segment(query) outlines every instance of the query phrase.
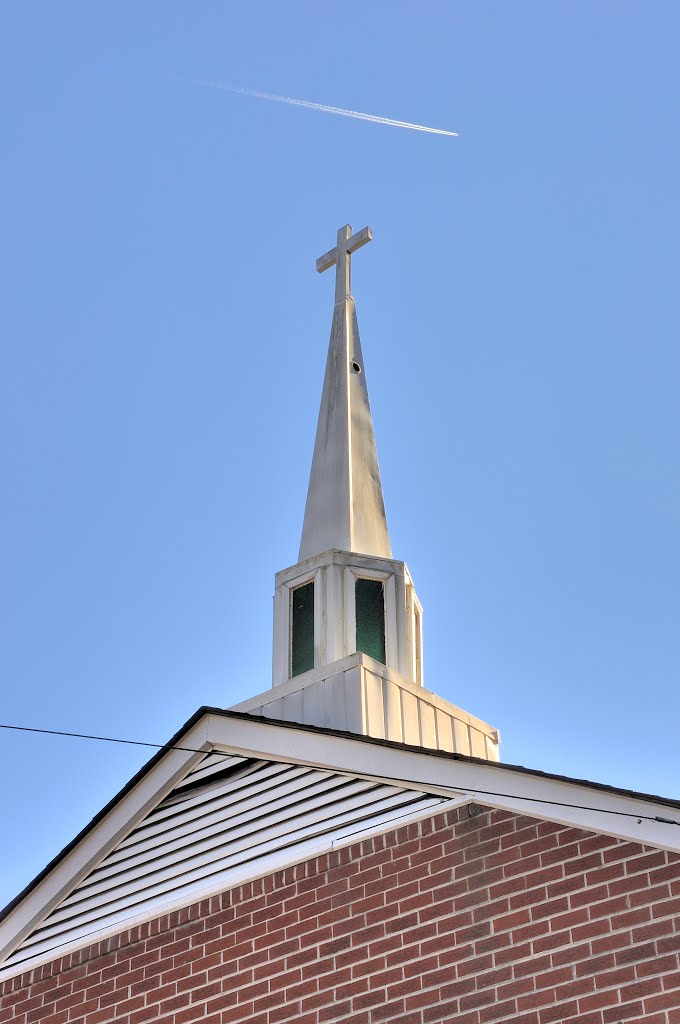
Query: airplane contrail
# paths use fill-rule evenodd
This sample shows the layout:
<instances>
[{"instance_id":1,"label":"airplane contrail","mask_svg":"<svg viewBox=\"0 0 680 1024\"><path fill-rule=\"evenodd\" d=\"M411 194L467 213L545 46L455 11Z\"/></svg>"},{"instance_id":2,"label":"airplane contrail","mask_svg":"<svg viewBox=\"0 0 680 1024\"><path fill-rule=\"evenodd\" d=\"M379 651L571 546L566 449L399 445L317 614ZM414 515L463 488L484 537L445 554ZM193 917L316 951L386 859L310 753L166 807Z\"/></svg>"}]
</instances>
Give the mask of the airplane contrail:
<instances>
[{"instance_id":1,"label":"airplane contrail","mask_svg":"<svg viewBox=\"0 0 680 1024\"><path fill-rule=\"evenodd\" d=\"M448 136L458 136L459 133L442 129L412 123L309 101L260 91L233 86L219 82L202 81L195 84L206 87L266 100L297 106L313 110L390 126L400 127L418 131Z\"/></svg>"}]
</instances>

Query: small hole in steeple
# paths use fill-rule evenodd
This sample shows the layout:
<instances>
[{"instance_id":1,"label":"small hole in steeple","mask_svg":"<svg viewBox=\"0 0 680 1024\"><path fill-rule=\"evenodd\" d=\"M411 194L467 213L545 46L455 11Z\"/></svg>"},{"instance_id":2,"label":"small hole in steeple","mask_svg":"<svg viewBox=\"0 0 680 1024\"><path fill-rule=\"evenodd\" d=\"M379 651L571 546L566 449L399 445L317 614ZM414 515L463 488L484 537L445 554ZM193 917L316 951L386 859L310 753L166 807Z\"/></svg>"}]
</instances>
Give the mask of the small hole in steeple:
<instances>
[{"instance_id":1,"label":"small hole in steeple","mask_svg":"<svg viewBox=\"0 0 680 1024\"><path fill-rule=\"evenodd\" d=\"M361 373L361 366L355 361L353 361L351 365L352 365L352 369L357 373Z\"/></svg>"}]
</instances>

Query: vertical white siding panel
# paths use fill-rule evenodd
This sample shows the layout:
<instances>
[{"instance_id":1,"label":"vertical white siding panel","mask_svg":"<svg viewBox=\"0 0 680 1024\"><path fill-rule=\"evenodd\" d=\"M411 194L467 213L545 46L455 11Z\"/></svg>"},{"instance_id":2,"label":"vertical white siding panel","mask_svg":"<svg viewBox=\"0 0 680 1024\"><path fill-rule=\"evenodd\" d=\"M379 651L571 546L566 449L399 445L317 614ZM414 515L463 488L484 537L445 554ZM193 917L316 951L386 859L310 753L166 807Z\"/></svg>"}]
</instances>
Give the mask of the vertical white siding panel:
<instances>
[{"instance_id":1,"label":"vertical white siding panel","mask_svg":"<svg viewBox=\"0 0 680 1024\"><path fill-rule=\"evenodd\" d=\"M383 678L383 685L385 716L385 738L397 742L403 742L402 712L401 708L400 689L391 679Z\"/></svg>"},{"instance_id":2,"label":"vertical white siding panel","mask_svg":"<svg viewBox=\"0 0 680 1024\"><path fill-rule=\"evenodd\" d=\"M467 724L458 719L453 719L455 747L455 752L467 755L471 753L469 733L469 728Z\"/></svg>"},{"instance_id":3,"label":"vertical white siding panel","mask_svg":"<svg viewBox=\"0 0 680 1024\"><path fill-rule=\"evenodd\" d=\"M404 742L416 745L420 743L420 724L418 710L418 701L415 695L404 689L400 688L402 707L402 715L404 738Z\"/></svg>"},{"instance_id":4,"label":"vertical white siding panel","mask_svg":"<svg viewBox=\"0 0 680 1024\"><path fill-rule=\"evenodd\" d=\"M367 734L380 738L385 738L385 712L383 700L383 683L381 677L366 669L364 675L364 680L366 703L367 727Z\"/></svg>"},{"instance_id":5,"label":"vertical white siding panel","mask_svg":"<svg viewBox=\"0 0 680 1024\"><path fill-rule=\"evenodd\" d=\"M437 737L435 719L435 712L433 706L422 700L417 702L420 720L420 742L425 748L437 749Z\"/></svg>"},{"instance_id":6,"label":"vertical white siding panel","mask_svg":"<svg viewBox=\"0 0 680 1024\"><path fill-rule=\"evenodd\" d=\"M471 752L473 756L484 759L486 756L485 737L478 729L470 727L471 745Z\"/></svg>"},{"instance_id":7,"label":"vertical white siding panel","mask_svg":"<svg viewBox=\"0 0 680 1024\"><path fill-rule=\"evenodd\" d=\"M436 719L438 743L438 748L445 751L454 752L453 729L451 716L438 708L436 714Z\"/></svg>"},{"instance_id":8,"label":"vertical white siding panel","mask_svg":"<svg viewBox=\"0 0 680 1024\"><path fill-rule=\"evenodd\" d=\"M347 691L350 690L361 693L361 681L362 670L360 666L356 666L343 673L343 695L345 696L346 718L346 726L349 731L357 734L362 735L364 731L363 712L363 700L360 702L355 699L347 699Z\"/></svg>"}]
</instances>

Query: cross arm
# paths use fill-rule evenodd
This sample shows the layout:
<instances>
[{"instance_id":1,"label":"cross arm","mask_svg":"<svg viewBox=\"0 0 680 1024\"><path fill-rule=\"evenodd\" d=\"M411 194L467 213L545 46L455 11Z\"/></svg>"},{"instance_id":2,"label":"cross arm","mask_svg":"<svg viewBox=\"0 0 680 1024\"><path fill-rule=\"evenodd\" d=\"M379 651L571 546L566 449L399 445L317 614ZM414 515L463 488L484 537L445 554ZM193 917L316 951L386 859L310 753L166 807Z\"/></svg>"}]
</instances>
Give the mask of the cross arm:
<instances>
[{"instance_id":1,"label":"cross arm","mask_svg":"<svg viewBox=\"0 0 680 1024\"><path fill-rule=\"evenodd\" d=\"M361 247L372 240L372 229L367 226L354 234L349 240L347 244L347 251L353 253Z\"/></svg>"},{"instance_id":2,"label":"cross arm","mask_svg":"<svg viewBox=\"0 0 680 1024\"><path fill-rule=\"evenodd\" d=\"M316 260L316 268L317 272L321 273L335 265L336 261L337 248L335 247L323 255Z\"/></svg>"}]
</instances>

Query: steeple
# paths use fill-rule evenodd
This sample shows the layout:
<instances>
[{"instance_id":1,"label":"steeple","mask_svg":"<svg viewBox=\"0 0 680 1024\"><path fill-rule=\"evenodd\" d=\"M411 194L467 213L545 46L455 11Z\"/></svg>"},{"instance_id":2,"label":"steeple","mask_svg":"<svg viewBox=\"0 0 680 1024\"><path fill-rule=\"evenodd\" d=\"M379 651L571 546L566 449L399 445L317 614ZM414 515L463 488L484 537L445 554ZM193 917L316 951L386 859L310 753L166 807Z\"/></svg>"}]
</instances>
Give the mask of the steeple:
<instances>
[{"instance_id":1,"label":"steeple","mask_svg":"<svg viewBox=\"0 0 680 1024\"><path fill-rule=\"evenodd\" d=\"M350 290L350 255L373 238L371 229L367 227L353 235L348 224L338 230L336 247L316 260L316 268L319 273L336 266L335 302L328 354L299 555L300 562L327 550L336 549L387 558L392 556L385 511L367 385L354 299Z\"/></svg>"},{"instance_id":2,"label":"steeple","mask_svg":"<svg viewBox=\"0 0 680 1024\"><path fill-rule=\"evenodd\" d=\"M318 273L336 267L334 312L298 562L275 575L272 690L239 704L235 709L274 719L310 724L498 760L498 731L423 688L422 610L407 565L392 557L354 300L350 290L350 255L373 238L368 226L353 235L349 224L339 229L335 247L315 261Z\"/></svg>"}]
</instances>

